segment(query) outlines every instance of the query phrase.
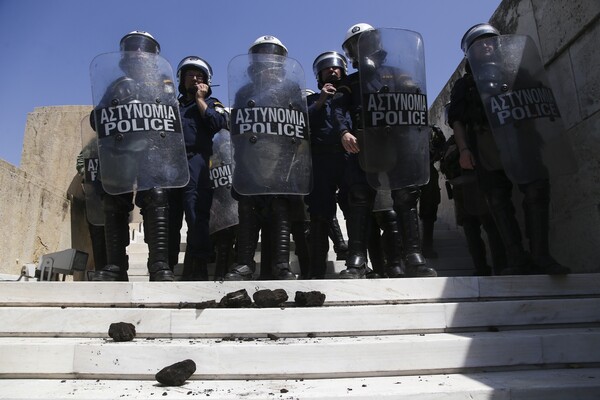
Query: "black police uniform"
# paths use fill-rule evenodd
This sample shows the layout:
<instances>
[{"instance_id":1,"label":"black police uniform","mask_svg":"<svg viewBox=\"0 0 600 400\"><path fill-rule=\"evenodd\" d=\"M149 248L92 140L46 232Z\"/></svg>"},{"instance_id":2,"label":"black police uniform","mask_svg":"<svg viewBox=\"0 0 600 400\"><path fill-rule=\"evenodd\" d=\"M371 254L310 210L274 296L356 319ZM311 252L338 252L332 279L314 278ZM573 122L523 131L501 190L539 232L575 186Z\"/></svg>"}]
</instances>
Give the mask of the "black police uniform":
<instances>
[{"instance_id":1,"label":"black police uniform","mask_svg":"<svg viewBox=\"0 0 600 400\"><path fill-rule=\"evenodd\" d=\"M311 263L310 278L325 278L327 255L329 248L329 233L333 219L335 218L337 205L337 194L340 189L344 192L344 174L347 155L340 141L339 134L334 120L331 95L326 99L322 107L318 107L316 103L320 96L319 92L307 97L310 130L313 173L313 188L311 192L305 199L310 217L310 233Z\"/></svg>"},{"instance_id":2,"label":"black police uniform","mask_svg":"<svg viewBox=\"0 0 600 400\"><path fill-rule=\"evenodd\" d=\"M218 99L211 97L205 99L208 107L202 116L194 99L187 101L182 97L179 105L182 122L182 126L187 155L190 179L184 188L170 190L171 223L170 228L171 235L170 246L170 265L177 264L180 240L180 231L182 223L182 218L184 214L187 226L187 242L182 280L204 280L208 279L207 264L212 252L212 248L209 233L209 222L213 191L209 173L209 164L212 153L212 137L222 129L227 128L227 118L225 114L224 107Z\"/></svg>"}]
</instances>

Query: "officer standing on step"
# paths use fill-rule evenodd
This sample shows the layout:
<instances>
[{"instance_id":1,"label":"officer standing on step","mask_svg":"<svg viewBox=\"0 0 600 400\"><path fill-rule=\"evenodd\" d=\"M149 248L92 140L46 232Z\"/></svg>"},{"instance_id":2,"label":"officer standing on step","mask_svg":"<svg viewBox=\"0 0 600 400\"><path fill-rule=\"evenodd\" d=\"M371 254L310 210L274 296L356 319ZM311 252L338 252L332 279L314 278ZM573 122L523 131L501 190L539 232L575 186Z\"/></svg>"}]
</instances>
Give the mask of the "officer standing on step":
<instances>
[{"instance_id":1,"label":"officer standing on step","mask_svg":"<svg viewBox=\"0 0 600 400\"><path fill-rule=\"evenodd\" d=\"M107 264L94 274L94 281L127 281L128 256L125 249L129 244L129 213L134 209L133 200L135 190L135 203L140 207L144 222L144 238L148 246L149 253L147 265L151 281L173 281L174 276L168 262L169 215L168 188L184 186L189 178L172 71L168 62L160 56L160 45L148 32L134 31L124 36L120 43L120 52L100 54L91 62L90 70L95 108L90 118L97 135L103 188L106 193L103 197Z\"/></svg>"},{"instance_id":2,"label":"officer standing on step","mask_svg":"<svg viewBox=\"0 0 600 400\"><path fill-rule=\"evenodd\" d=\"M377 170L378 157L387 162L388 158L393 158L396 163L401 156L396 153L397 148L381 143L377 146L383 147L383 153L373 155L366 163L358 160L364 150L360 132L364 128L362 119L363 109L361 94L361 83L382 91L381 79L390 79L391 90L398 90L407 83L406 76L396 68L389 68L382 65L387 53L381 46L378 32L370 24L360 23L349 28L342 46L353 66L364 74L357 72L348 76L338 87L338 95L334 101L334 108L337 120L340 126L341 139L345 150L350 153L347 168L347 182L349 186L348 229L349 241L349 254L345 264L347 268L340 273L340 278L364 278L368 271L366 257L367 238L376 191L371 185L364 168ZM397 264L387 269L386 274L392 278L405 276L416 277L433 277L438 275L434 269L426 265L426 261L422 254L417 209L420 191L418 185L409 185L402 188L392 188L393 207L396 212L402 243L403 259L407 271ZM367 33L372 44L370 54L359 54L359 38ZM390 259L396 259L397 254L389 254ZM395 247L395 252L401 252L400 248ZM351 120L347 118L349 112Z\"/></svg>"},{"instance_id":3,"label":"officer standing on step","mask_svg":"<svg viewBox=\"0 0 600 400\"><path fill-rule=\"evenodd\" d=\"M181 60L177 69L178 89L180 94L179 105L189 168L190 180L184 188L170 190L170 205L173 218L171 226L175 238L181 227L182 211L184 212L188 231L182 280L189 281L208 280L207 264L212 250L209 234L209 222L213 193L212 184L209 174L209 163L213 150L213 136L222 129L226 129L228 123L225 108L218 99L211 97L212 91L210 87L213 75L212 67L202 58L195 56L188 56ZM179 240L172 240L172 254L179 253Z\"/></svg>"},{"instance_id":4,"label":"officer standing on step","mask_svg":"<svg viewBox=\"0 0 600 400\"><path fill-rule=\"evenodd\" d=\"M570 168L569 145L560 144L556 149L556 138L561 138L560 116L543 74L544 70L535 46L528 37L515 35L501 36L498 29L484 22L471 27L461 39L461 48L467 58L465 75L456 81L452 90L449 118L460 153L460 166L467 171L475 169L478 183L484 194L506 249L508 266L501 274L528 274L532 273L567 274L570 270L556 261L550 254L548 245L550 192L549 171L553 163L562 163L558 170L566 171ZM511 119L520 114L519 95L533 91L545 93L548 102L544 104L544 109L549 111L556 110L555 115L533 115L529 118ZM530 253L525 251L512 200L513 181L524 195L523 203L526 231ZM489 107L502 99L512 98L511 106L503 107L500 114ZM550 150L562 155L549 160L543 153ZM519 60L520 65L512 65L513 60Z\"/></svg>"},{"instance_id":5,"label":"officer standing on step","mask_svg":"<svg viewBox=\"0 0 600 400\"><path fill-rule=\"evenodd\" d=\"M311 137L311 150L314 174L313 189L305 199L310 216L310 270L309 279L324 279L326 272L326 265L329 246L329 231L333 230L341 236L341 232L336 217L336 193L344 184L344 176L347 154L340 142L331 103L340 81L347 76L347 61L343 55L334 51L328 51L317 56L313 63L313 71L317 80L320 93L311 94L307 99Z\"/></svg>"},{"instance_id":6,"label":"officer standing on step","mask_svg":"<svg viewBox=\"0 0 600 400\"><path fill-rule=\"evenodd\" d=\"M303 70L297 62L287 56L287 48L275 37L266 35L258 38L250 47L248 53L236 57L229 63L228 74L230 101L232 105L231 120L231 136L236 166L233 178L233 195L238 201L239 222L237 244L237 260L226 275L225 280L251 280L255 271L254 255L257 245L259 227L265 223L270 223L274 260L273 275L275 279L291 280L296 278L289 264L291 223L290 214L292 197L310 193L311 167L306 101L301 88L305 88Z\"/></svg>"}]
</instances>

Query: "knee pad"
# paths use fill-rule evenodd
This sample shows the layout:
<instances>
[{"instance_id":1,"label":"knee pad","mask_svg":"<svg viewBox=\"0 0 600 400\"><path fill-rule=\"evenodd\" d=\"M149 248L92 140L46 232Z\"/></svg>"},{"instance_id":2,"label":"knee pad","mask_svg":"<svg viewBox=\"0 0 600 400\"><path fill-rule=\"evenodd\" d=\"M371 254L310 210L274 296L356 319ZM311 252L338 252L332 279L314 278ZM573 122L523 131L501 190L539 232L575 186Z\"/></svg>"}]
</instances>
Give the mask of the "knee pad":
<instances>
[{"instance_id":1,"label":"knee pad","mask_svg":"<svg viewBox=\"0 0 600 400\"><path fill-rule=\"evenodd\" d=\"M136 205L142 209L148 208L163 207L168 206L168 190L163 188L154 188L141 192L139 192L136 198Z\"/></svg>"},{"instance_id":2,"label":"knee pad","mask_svg":"<svg viewBox=\"0 0 600 400\"><path fill-rule=\"evenodd\" d=\"M372 189L366 185L355 185L350 188L348 195L348 200L350 205L359 206L372 206L374 202L376 193L374 189Z\"/></svg>"},{"instance_id":3,"label":"knee pad","mask_svg":"<svg viewBox=\"0 0 600 400\"><path fill-rule=\"evenodd\" d=\"M394 203L395 208L414 208L419 200L420 193L420 189L417 187L408 187L401 189L395 190L392 192Z\"/></svg>"},{"instance_id":4,"label":"knee pad","mask_svg":"<svg viewBox=\"0 0 600 400\"><path fill-rule=\"evenodd\" d=\"M105 212L122 213L128 213L133 210L134 207L132 203L133 193L127 193L125 194L117 195L113 195L105 194L103 198L103 204Z\"/></svg>"}]
</instances>

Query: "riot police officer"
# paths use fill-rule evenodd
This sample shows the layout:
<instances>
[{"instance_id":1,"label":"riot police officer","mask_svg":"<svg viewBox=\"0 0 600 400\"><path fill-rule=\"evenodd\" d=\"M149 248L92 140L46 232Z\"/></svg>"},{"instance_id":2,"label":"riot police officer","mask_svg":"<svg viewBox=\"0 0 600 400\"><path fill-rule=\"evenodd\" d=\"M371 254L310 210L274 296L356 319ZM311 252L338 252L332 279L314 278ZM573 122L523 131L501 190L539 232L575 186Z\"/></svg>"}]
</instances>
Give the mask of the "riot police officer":
<instances>
[{"instance_id":1,"label":"riot police officer","mask_svg":"<svg viewBox=\"0 0 600 400\"><path fill-rule=\"evenodd\" d=\"M349 186L348 206L348 216L349 254L346 263L347 268L340 273L340 278L363 278L368 271L366 264L366 251L367 235L376 192L368 183L365 172L359 162L359 154L361 150L357 136L361 127L361 86L359 72L351 74L337 89L341 95L334 100L334 108L340 129L341 140L345 150L350 153L347 168L347 182ZM420 229L417 208L420 193L419 186L409 186L401 189L392 190L393 208L397 215L397 221L402 241L402 257L406 267L404 271L399 263L395 263L386 269L387 275L392 278L405 276L416 277L432 277L437 276L436 270L427 266L421 251ZM342 46L353 66L358 69L361 63L358 58L358 40L362 33L375 30L370 24L360 23L349 28ZM379 49L363 64L374 70L386 55L384 49ZM397 254L386 254L391 260L398 259L400 249L396 245L393 249ZM403 79L396 71L389 71L393 74L398 74L397 78ZM351 118L346 117L348 112Z\"/></svg>"},{"instance_id":2,"label":"riot police officer","mask_svg":"<svg viewBox=\"0 0 600 400\"><path fill-rule=\"evenodd\" d=\"M133 191L137 189L135 204L140 207L144 222L144 238L148 246L149 253L147 265L151 281L171 281L175 278L168 262L168 195L165 187L183 185L188 179L177 110L175 102L175 90L169 65L159 55L161 46L148 32L132 31L120 40L120 53L108 53L96 57L92 63L93 94L96 106L90 118L99 138L99 150L103 189L107 192L103 197L107 264L94 274L94 281L126 281L128 264L126 249L129 243L129 214L133 209ZM113 71L116 62L124 75L105 85L103 73ZM170 163L165 163L160 155L169 155Z\"/></svg>"},{"instance_id":3,"label":"riot police officer","mask_svg":"<svg viewBox=\"0 0 600 400\"><path fill-rule=\"evenodd\" d=\"M542 171L537 178L518 182L519 189L524 195L523 203L526 229L531 254L527 253L522 244L522 237L512 200L513 183L507 174L508 166L498 150L503 144L498 142L496 133L493 134L480 93L474 78L472 61L476 61L478 65L490 79L488 85L492 88L502 80L503 69L501 64L493 61L494 47L494 39L501 39L500 32L490 24L482 23L472 27L466 32L461 41L461 47L466 57L469 53L476 59L468 58L465 69L465 75L456 81L452 89L449 122L452 126L460 153L460 166L467 170L476 170L478 182L484 194L506 249L508 266L500 274L526 274L540 272L550 274L565 274L570 272L569 268L561 265L550 255L548 246L550 187L546 167L537 161L541 146L530 146L528 154L520 154L517 158L526 158L528 162L535 163L535 172ZM537 134L534 129L530 129L527 135L515 135L533 137ZM502 150L506 155L511 150L507 148ZM522 122L521 126L529 126ZM473 45L473 51L468 52Z\"/></svg>"},{"instance_id":4,"label":"riot police officer","mask_svg":"<svg viewBox=\"0 0 600 400\"><path fill-rule=\"evenodd\" d=\"M183 210L188 228L182 280L208 280L207 265L212 249L209 233L209 222L213 191L209 171L209 161L212 154L213 136L222 129L227 129L227 118L225 107L218 99L211 97L212 91L210 87L213 75L212 67L202 58L195 56L187 56L180 61L177 68L178 89L180 94L179 105L190 176L190 180L184 188L171 190L170 203L172 218L171 230L172 234L171 247L172 254L178 254L179 250L178 234L181 224Z\"/></svg>"},{"instance_id":5,"label":"riot police officer","mask_svg":"<svg viewBox=\"0 0 600 400\"><path fill-rule=\"evenodd\" d=\"M257 247L259 226L269 223L272 229L273 263L273 276L277 279L291 280L297 278L290 268L289 260L291 223L290 218L291 197L308 193L310 184L310 151L308 141L306 102L302 94L303 74L293 75L302 69L287 57L287 48L276 37L267 35L260 37L251 45L247 54L236 57L229 64L229 78L230 99L232 104L231 135L236 166L233 178L233 195L238 201L239 222L237 244L237 260L226 275L225 280L251 280L255 269L254 254Z\"/></svg>"},{"instance_id":6,"label":"riot police officer","mask_svg":"<svg viewBox=\"0 0 600 400\"><path fill-rule=\"evenodd\" d=\"M347 76L347 62L345 56L335 51L328 51L317 56L313 63L313 69L320 91L307 97L311 138L311 150L314 174L313 189L305 199L310 216L310 278L317 279L323 279L326 272L326 264L329 247L329 230L340 230L335 217L336 209L336 194L344 184L344 173L347 154L340 142L336 128L331 104L339 83ZM332 226L334 221L337 226Z\"/></svg>"}]
</instances>

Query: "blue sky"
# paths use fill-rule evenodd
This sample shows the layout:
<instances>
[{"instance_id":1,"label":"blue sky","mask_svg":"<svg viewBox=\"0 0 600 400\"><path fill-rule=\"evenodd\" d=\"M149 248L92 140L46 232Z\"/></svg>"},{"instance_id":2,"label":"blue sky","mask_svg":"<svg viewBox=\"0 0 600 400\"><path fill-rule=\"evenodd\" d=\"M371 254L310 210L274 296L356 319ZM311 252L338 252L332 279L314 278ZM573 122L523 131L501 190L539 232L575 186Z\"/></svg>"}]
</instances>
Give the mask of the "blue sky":
<instances>
[{"instance_id":1,"label":"blue sky","mask_svg":"<svg viewBox=\"0 0 600 400\"><path fill-rule=\"evenodd\" d=\"M363 21L377 27L409 29L420 32L424 38L428 97L433 101L462 58L459 43L464 32L474 24L488 21L501 0L344 0L330 1L316 0L294 1L283 0L209 1L173 0L169 1L147 0L0 0L0 158L19 166L27 116L35 107L65 105L88 105L92 103L89 74L89 62L98 54L118 50L119 39L130 30L144 30L150 32L161 44L162 54L175 69L180 60L187 55L197 55L207 60L214 70L213 94L228 106L227 81L227 65L233 57L244 53L257 37L268 34L278 37L288 48L290 57L297 59L304 68L307 87L316 90L316 83L312 71L312 63L317 55L328 50L340 50L346 31L353 24Z\"/></svg>"}]
</instances>

